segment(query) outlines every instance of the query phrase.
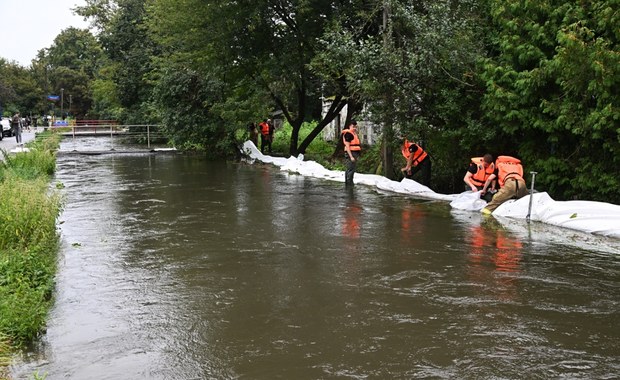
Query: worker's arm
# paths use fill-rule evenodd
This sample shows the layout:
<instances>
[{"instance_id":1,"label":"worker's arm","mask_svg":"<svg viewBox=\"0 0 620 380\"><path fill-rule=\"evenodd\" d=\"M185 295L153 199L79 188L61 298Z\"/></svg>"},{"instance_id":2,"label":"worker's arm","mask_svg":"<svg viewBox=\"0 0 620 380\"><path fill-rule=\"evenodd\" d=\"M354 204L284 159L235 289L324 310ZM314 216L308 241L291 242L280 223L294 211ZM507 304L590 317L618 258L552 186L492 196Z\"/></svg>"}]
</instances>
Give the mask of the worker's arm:
<instances>
[{"instance_id":1,"label":"worker's arm","mask_svg":"<svg viewBox=\"0 0 620 380\"><path fill-rule=\"evenodd\" d=\"M482 195L486 194L487 189L492 182L496 179L496 175L495 174L491 174L487 179L481 192Z\"/></svg>"},{"instance_id":2,"label":"worker's arm","mask_svg":"<svg viewBox=\"0 0 620 380\"><path fill-rule=\"evenodd\" d=\"M469 186L473 192L479 191L478 190L471 180L471 179L473 175L471 172L467 171L465 175L464 180L465 184Z\"/></svg>"}]
</instances>

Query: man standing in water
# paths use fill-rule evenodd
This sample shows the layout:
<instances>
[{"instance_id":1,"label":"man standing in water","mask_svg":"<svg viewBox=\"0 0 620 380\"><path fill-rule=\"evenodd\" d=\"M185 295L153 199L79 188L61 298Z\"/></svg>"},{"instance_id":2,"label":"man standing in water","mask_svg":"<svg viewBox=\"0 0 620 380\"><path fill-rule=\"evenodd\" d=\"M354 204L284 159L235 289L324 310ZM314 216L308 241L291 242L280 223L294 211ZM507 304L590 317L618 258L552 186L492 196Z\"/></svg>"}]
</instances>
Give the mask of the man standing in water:
<instances>
[{"instance_id":1,"label":"man standing in water","mask_svg":"<svg viewBox=\"0 0 620 380\"><path fill-rule=\"evenodd\" d=\"M353 179L356 168L356 163L359 158L361 151L361 146L359 138L357 134L357 121L352 120L348 128L343 130L341 134L343 138L345 157L345 163L346 167L345 176L345 185L353 185Z\"/></svg>"}]
</instances>

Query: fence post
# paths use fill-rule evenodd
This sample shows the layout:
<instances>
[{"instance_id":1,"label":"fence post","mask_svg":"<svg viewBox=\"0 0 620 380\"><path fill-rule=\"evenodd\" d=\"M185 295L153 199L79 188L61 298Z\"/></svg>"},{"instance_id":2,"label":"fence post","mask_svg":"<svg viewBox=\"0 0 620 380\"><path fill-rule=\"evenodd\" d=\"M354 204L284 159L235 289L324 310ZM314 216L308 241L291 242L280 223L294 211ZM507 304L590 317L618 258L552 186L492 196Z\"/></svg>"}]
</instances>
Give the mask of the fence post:
<instances>
[{"instance_id":1,"label":"fence post","mask_svg":"<svg viewBox=\"0 0 620 380\"><path fill-rule=\"evenodd\" d=\"M147 125L147 148L150 149L150 125Z\"/></svg>"},{"instance_id":2,"label":"fence post","mask_svg":"<svg viewBox=\"0 0 620 380\"><path fill-rule=\"evenodd\" d=\"M111 146L111 150L115 150L114 148L113 135L113 131L112 127L113 128L112 124L110 124L110 134Z\"/></svg>"},{"instance_id":3,"label":"fence post","mask_svg":"<svg viewBox=\"0 0 620 380\"><path fill-rule=\"evenodd\" d=\"M526 221L529 225L530 222L530 218L532 207L534 191L535 177L537 173L538 172L531 171L533 172L530 172L532 176L531 186L529 203L528 212L526 217Z\"/></svg>"}]
</instances>

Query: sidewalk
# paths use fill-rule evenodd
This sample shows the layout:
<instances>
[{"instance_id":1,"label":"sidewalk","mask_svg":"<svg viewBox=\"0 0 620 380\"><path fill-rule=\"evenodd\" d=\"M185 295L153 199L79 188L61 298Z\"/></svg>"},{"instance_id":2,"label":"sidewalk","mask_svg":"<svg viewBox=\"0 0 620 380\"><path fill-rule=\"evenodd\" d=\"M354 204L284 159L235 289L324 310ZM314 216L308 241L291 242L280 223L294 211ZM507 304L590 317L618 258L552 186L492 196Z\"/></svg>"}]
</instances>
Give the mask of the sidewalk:
<instances>
[{"instance_id":1,"label":"sidewalk","mask_svg":"<svg viewBox=\"0 0 620 380\"><path fill-rule=\"evenodd\" d=\"M18 145L14 136L10 137L4 137L0 142L0 150L3 150L10 154L15 154L14 150L19 146ZM22 139L23 145L35 139L34 127L30 132L26 131L22 132ZM4 160L4 155L0 152L0 161Z\"/></svg>"}]
</instances>

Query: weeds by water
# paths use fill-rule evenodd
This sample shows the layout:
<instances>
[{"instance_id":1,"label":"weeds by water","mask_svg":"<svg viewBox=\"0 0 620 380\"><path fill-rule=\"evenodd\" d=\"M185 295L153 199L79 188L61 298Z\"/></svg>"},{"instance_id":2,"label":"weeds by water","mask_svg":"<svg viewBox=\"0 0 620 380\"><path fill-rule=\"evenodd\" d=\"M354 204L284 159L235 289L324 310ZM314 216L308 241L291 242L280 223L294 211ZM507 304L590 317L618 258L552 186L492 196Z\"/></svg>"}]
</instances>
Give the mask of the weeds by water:
<instances>
[{"instance_id":1,"label":"weeds by water","mask_svg":"<svg viewBox=\"0 0 620 380\"><path fill-rule=\"evenodd\" d=\"M4 380L8 378L6 371L6 369L10 363L11 359L9 355L10 346L8 338L2 334L0 334L0 379Z\"/></svg>"},{"instance_id":2,"label":"weeds by water","mask_svg":"<svg viewBox=\"0 0 620 380\"><path fill-rule=\"evenodd\" d=\"M39 137L29 146L29 151L13 155L3 152L4 160L0 164L0 379L6 376L6 369L12 351L35 339L44 328L46 316L51 305L58 248L58 235L56 229L56 219L60 212L61 202L59 195L55 191L50 189L49 180L55 169L55 158L54 153L59 143L59 136L48 134Z\"/></svg>"}]
</instances>

